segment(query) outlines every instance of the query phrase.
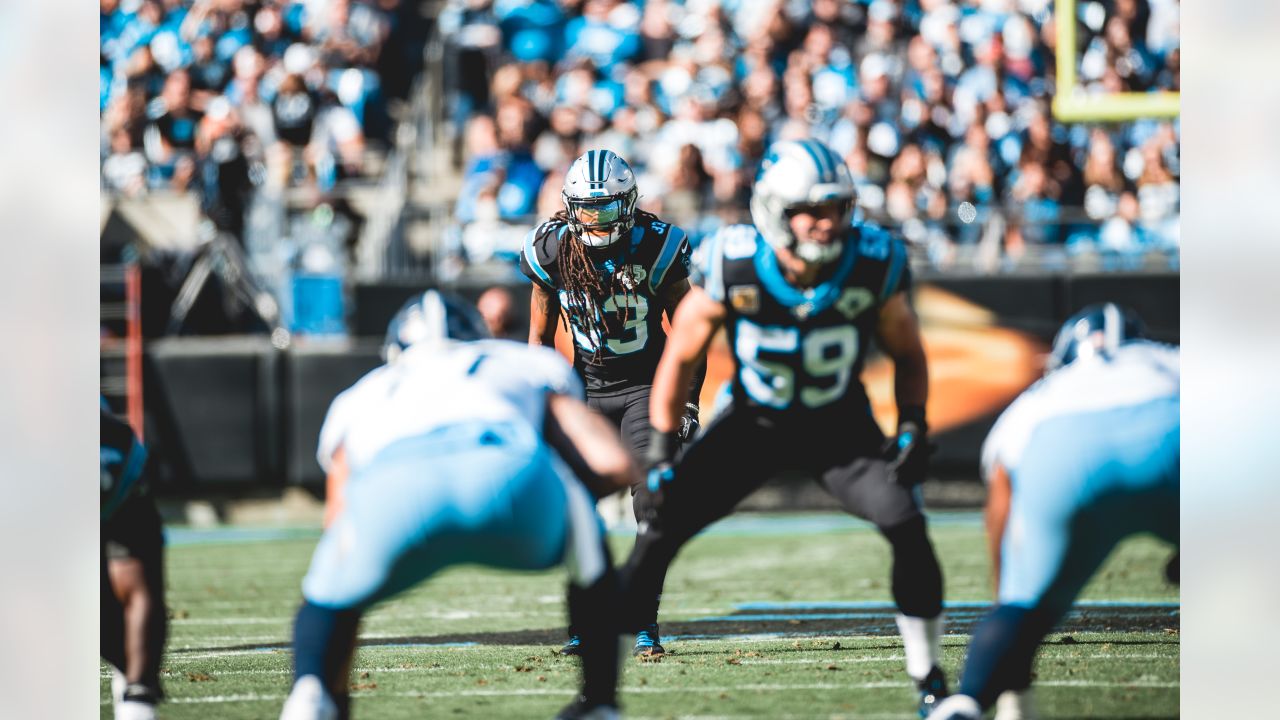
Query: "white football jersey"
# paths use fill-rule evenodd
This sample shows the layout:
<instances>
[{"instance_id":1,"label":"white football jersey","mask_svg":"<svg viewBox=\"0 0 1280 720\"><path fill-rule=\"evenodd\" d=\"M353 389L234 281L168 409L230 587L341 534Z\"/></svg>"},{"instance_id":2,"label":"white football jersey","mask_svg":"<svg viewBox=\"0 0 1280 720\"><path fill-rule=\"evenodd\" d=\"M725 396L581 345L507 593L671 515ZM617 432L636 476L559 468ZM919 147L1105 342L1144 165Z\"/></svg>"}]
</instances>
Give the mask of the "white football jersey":
<instances>
[{"instance_id":1,"label":"white football jersey","mask_svg":"<svg viewBox=\"0 0 1280 720\"><path fill-rule=\"evenodd\" d=\"M997 464L1012 472L1016 467L1033 432L1043 421L1064 416L1131 407L1164 398L1175 398L1180 396L1180 357L1178 348L1149 341L1136 341L1124 344L1111 359L1083 358L1053 372L1027 389L1002 413L986 439L981 454L981 470L984 480L988 480Z\"/></svg>"},{"instance_id":2,"label":"white football jersey","mask_svg":"<svg viewBox=\"0 0 1280 720\"><path fill-rule=\"evenodd\" d=\"M583 385L569 364L554 350L506 340L484 340L474 342L411 346L392 363L374 369L333 400L321 430L317 458L327 473L334 453L344 447L348 466L354 471L396 440L417 436L443 426L472 421L525 422L540 435L548 394L562 394L582 399Z\"/></svg>"}]
</instances>

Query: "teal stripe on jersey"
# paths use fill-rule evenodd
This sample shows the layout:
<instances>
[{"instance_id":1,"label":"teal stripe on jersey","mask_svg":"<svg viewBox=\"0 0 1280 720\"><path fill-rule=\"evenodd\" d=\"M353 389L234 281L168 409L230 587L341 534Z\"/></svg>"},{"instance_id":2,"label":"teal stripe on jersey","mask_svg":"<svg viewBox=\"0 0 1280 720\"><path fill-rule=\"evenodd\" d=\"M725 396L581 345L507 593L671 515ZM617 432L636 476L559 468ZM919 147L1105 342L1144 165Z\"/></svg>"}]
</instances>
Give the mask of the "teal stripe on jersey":
<instances>
[{"instance_id":1,"label":"teal stripe on jersey","mask_svg":"<svg viewBox=\"0 0 1280 720\"><path fill-rule=\"evenodd\" d=\"M655 293L660 288L670 268L679 254L679 250L685 241L686 235L679 227L672 225L668 231L666 240L650 273L650 287Z\"/></svg>"}]
</instances>

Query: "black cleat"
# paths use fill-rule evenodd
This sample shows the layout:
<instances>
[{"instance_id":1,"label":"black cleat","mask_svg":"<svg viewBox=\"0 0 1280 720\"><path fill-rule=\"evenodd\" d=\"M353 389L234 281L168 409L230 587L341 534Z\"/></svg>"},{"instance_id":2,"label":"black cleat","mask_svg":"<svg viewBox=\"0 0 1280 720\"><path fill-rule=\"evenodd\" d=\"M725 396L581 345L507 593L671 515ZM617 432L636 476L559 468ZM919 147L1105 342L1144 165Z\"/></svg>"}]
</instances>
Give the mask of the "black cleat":
<instances>
[{"instance_id":1,"label":"black cleat","mask_svg":"<svg viewBox=\"0 0 1280 720\"><path fill-rule=\"evenodd\" d=\"M559 654L565 656L581 656L582 652L581 645L581 638L577 635L572 635L566 644L559 650Z\"/></svg>"},{"instance_id":2,"label":"black cleat","mask_svg":"<svg viewBox=\"0 0 1280 720\"><path fill-rule=\"evenodd\" d=\"M939 666L934 665L926 677L917 683L917 687L919 694L919 717L926 718L941 701L949 695L945 675Z\"/></svg>"},{"instance_id":3,"label":"black cleat","mask_svg":"<svg viewBox=\"0 0 1280 720\"><path fill-rule=\"evenodd\" d=\"M657 658L665 654L665 650L660 643L658 624L653 624L637 633L633 652L634 656L642 658Z\"/></svg>"}]
</instances>

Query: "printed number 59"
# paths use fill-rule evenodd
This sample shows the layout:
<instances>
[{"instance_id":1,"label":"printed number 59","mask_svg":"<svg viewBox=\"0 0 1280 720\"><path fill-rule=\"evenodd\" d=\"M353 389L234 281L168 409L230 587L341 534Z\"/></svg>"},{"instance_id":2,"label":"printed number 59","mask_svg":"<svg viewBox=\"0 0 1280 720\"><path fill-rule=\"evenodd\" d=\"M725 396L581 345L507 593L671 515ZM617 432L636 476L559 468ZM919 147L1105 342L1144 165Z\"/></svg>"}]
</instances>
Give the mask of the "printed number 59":
<instances>
[{"instance_id":1,"label":"printed number 59","mask_svg":"<svg viewBox=\"0 0 1280 720\"><path fill-rule=\"evenodd\" d=\"M805 379L818 382L803 382L799 393L801 403L808 408L820 407L840 398L847 389L858 350L857 330L852 326L846 325L817 329L800 338L799 329L792 327L764 327L742 319L737 327L736 352L742 363L741 381L748 394L756 401L766 406L782 409L790 406L794 400L797 383L793 366L781 358L769 360L768 355L792 355L798 351Z\"/></svg>"}]
</instances>

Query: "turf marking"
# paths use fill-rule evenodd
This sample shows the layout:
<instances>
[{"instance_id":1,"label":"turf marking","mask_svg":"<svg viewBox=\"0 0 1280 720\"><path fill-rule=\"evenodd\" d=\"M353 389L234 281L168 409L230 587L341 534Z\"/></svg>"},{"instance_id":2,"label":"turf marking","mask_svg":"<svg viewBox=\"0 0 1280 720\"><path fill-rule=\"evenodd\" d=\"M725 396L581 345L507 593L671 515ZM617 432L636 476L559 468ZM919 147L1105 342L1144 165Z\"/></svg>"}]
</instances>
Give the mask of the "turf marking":
<instances>
[{"instance_id":1,"label":"turf marking","mask_svg":"<svg viewBox=\"0 0 1280 720\"><path fill-rule=\"evenodd\" d=\"M879 681L859 683L807 683L803 684L759 683L735 685L670 687L648 686L627 687L620 690L624 695L643 694L757 692L824 691L895 689L910 687L906 681ZM420 698L539 696L562 695L573 692L573 688L548 688L476 689L449 691L366 692L358 691L351 694L353 698L395 697ZM1037 681L1036 687L1169 689L1181 687L1177 681L1144 681L1121 682L1076 680L1054 681ZM189 697L171 697L166 702L176 704L212 704L240 702L284 701L286 694L267 694L248 693L242 694ZM111 700L102 700L100 705L109 705Z\"/></svg>"}]
</instances>

